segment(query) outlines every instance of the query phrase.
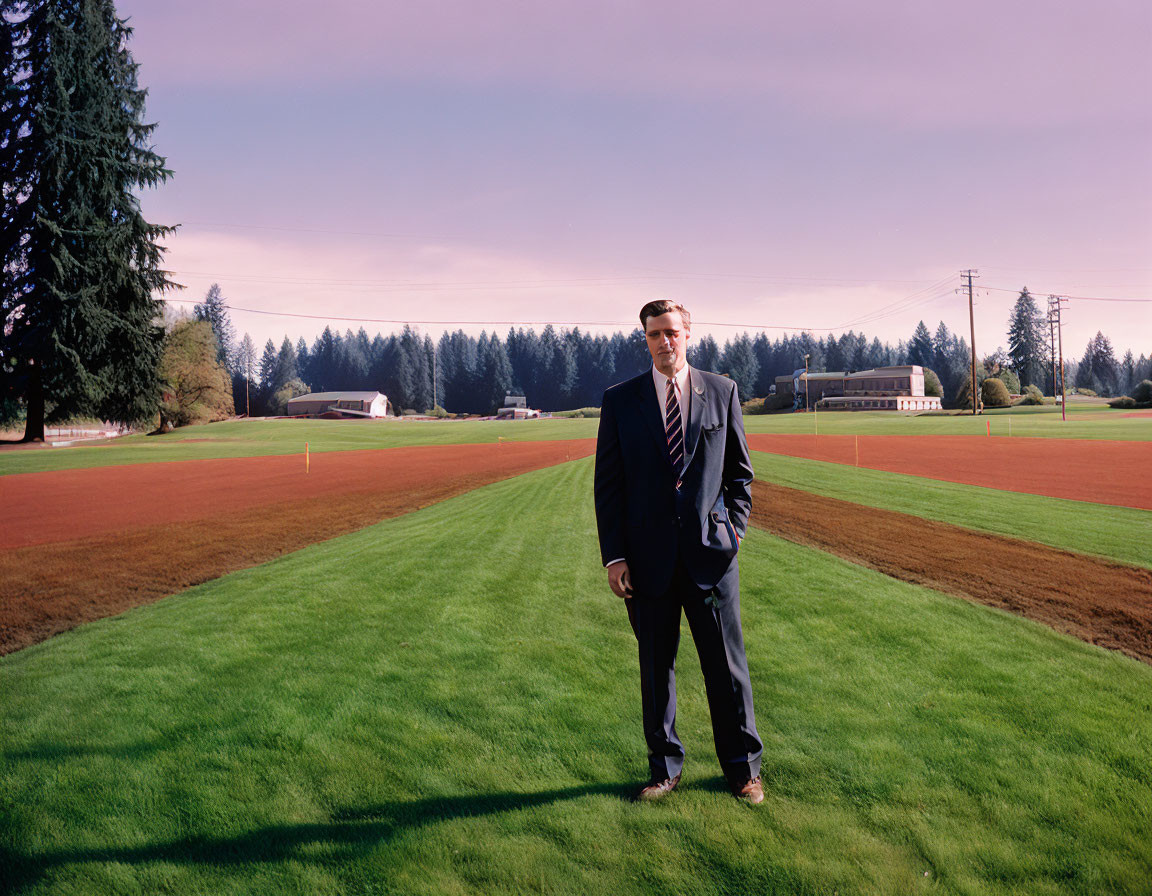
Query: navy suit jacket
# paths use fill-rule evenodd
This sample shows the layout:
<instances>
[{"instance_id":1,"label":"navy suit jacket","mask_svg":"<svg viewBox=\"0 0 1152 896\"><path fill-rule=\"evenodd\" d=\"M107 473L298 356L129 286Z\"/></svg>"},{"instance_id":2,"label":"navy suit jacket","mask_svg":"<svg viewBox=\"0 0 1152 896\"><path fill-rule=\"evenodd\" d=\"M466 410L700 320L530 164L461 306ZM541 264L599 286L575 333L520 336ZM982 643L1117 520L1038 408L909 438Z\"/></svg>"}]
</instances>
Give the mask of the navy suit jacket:
<instances>
[{"instance_id":1,"label":"navy suit jacket","mask_svg":"<svg viewBox=\"0 0 1152 896\"><path fill-rule=\"evenodd\" d=\"M684 463L679 476L669 460L659 402L651 370L608 389L604 394L597 441L595 475L595 505L602 562L623 558L628 562L634 593L659 596L667 591L678 559L699 588L714 589L734 565L739 540L746 532L751 506L750 486L753 476L735 382L694 368L690 372Z\"/></svg>"}]
</instances>

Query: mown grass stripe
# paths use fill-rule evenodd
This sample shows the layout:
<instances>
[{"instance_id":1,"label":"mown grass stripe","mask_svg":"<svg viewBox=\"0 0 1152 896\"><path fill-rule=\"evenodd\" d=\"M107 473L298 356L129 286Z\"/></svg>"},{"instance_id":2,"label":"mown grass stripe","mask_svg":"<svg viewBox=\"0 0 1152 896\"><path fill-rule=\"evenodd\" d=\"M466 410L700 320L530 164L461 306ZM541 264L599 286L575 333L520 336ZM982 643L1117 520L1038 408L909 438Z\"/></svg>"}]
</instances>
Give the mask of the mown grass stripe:
<instances>
[{"instance_id":1,"label":"mown grass stripe","mask_svg":"<svg viewBox=\"0 0 1152 896\"><path fill-rule=\"evenodd\" d=\"M597 419L554 418L522 421L354 421L262 419L231 421L183 428L161 436L131 436L105 445L47 449L0 449L0 475L121 464L303 453L306 441L313 452L395 447L402 445L485 443L507 440L541 440L595 438L598 425ZM1152 440L1152 419L1127 418L1099 403L1070 403L1068 421L1061 421L1058 408L1009 408L976 418L968 416L911 416L889 412L819 413L819 431L828 434L893 435L984 435L989 424L993 435L1019 436L1086 439ZM811 433L817 424L814 414L776 414L745 416L745 427L749 433Z\"/></svg>"},{"instance_id":2,"label":"mown grass stripe","mask_svg":"<svg viewBox=\"0 0 1152 896\"><path fill-rule=\"evenodd\" d=\"M1125 417L1122 411L1108 408L1105 402L1073 402L1069 403L1068 419L1063 421L1058 407L1017 407L987 410L979 416L964 415L911 415L884 411L792 413L746 416L745 425L749 433L783 433L861 435L954 435L985 436L989 429L994 436L1152 441L1152 419Z\"/></svg>"},{"instance_id":3,"label":"mown grass stripe","mask_svg":"<svg viewBox=\"0 0 1152 896\"><path fill-rule=\"evenodd\" d=\"M1148 511L1012 492L760 452L751 453L757 477L786 486L861 504L1026 540L1152 568L1152 514Z\"/></svg>"},{"instance_id":4,"label":"mown grass stripe","mask_svg":"<svg viewBox=\"0 0 1152 896\"><path fill-rule=\"evenodd\" d=\"M25 448L0 450L0 475L113 465L188 460L298 454L303 456L306 442L311 453L427 445L462 444L489 444L501 441L544 441L595 438L598 420L555 418L540 420L502 421L415 421L261 420L231 421L181 428L169 434L128 436L103 445L48 449Z\"/></svg>"}]
</instances>

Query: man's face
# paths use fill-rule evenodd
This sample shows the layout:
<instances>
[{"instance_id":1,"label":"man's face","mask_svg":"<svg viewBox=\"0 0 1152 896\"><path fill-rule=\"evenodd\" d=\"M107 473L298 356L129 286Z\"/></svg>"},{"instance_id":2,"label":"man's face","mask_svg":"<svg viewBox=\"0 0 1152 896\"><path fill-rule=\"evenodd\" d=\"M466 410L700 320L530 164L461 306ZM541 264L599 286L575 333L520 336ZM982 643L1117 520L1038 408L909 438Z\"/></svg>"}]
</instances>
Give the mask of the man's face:
<instances>
[{"instance_id":1,"label":"man's face","mask_svg":"<svg viewBox=\"0 0 1152 896\"><path fill-rule=\"evenodd\" d=\"M667 376L671 376L683 368L686 363L686 347L691 332L684 325L680 313L675 310L648 319L645 332L648 348L652 356L654 365L658 371Z\"/></svg>"}]
</instances>

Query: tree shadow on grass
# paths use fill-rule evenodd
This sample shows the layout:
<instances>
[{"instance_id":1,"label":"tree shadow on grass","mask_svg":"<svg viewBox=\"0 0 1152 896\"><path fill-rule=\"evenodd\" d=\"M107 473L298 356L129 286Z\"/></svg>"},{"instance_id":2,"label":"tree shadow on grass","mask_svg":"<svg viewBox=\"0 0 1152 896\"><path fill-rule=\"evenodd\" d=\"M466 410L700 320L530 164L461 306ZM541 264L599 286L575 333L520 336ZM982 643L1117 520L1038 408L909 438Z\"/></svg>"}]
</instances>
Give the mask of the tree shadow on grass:
<instances>
[{"instance_id":1,"label":"tree shadow on grass","mask_svg":"<svg viewBox=\"0 0 1152 896\"><path fill-rule=\"evenodd\" d=\"M314 861L320 857L311 847L319 847L327 858L349 858L387 842L397 835L448 820L513 812L586 796L606 795L628 800L635 792L635 783L595 784L529 793L508 792L387 802L365 808L337 810L329 822L270 826L234 837L193 837L132 847L76 848L25 854L0 843L0 892L15 893L33 886L53 868L70 864L111 862L138 865L154 862L224 866L284 861L292 859Z\"/></svg>"}]
</instances>

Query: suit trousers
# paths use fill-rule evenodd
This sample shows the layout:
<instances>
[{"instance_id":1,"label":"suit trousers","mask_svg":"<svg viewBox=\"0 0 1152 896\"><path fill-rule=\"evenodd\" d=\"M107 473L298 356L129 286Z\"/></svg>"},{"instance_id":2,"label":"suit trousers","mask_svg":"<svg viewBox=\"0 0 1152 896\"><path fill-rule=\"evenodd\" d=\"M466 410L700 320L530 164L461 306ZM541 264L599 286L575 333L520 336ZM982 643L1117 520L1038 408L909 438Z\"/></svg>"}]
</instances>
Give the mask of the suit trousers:
<instances>
[{"instance_id":1,"label":"suit trousers","mask_svg":"<svg viewBox=\"0 0 1152 896\"><path fill-rule=\"evenodd\" d=\"M756 728L751 688L740 620L738 567L735 561L716 588L702 591L679 562L668 591L659 595L638 593L627 600L629 618L638 641L642 693L643 723L652 779L661 780L681 774L685 752L675 728L676 710L675 664L680 636L681 609L686 616L700 660L711 717L716 753L728 783L736 787L759 775L762 745Z\"/></svg>"}]
</instances>

